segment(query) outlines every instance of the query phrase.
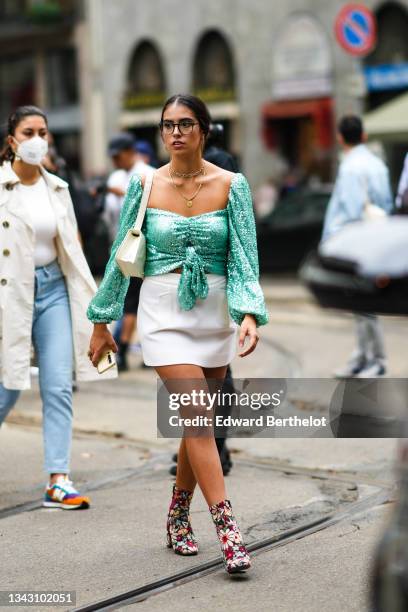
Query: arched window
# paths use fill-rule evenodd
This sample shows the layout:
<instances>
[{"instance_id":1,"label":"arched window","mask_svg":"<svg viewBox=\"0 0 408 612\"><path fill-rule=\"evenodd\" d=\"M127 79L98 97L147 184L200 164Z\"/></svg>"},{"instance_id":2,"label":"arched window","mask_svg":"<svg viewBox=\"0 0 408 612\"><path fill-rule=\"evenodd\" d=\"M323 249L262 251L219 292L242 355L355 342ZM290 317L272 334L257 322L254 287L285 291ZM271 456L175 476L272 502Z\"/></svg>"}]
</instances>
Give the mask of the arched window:
<instances>
[{"instance_id":1,"label":"arched window","mask_svg":"<svg viewBox=\"0 0 408 612\"><path fill-rule=\"evenodd\" d=\"M166 95L166 89L164 73L162 61L159 53L154 44L148 41L144 41L138 44L131 57L128 70L127 78L127 82L123 105L126 110L134 110L145 108L161 106L165 99Z\"/></svg>"},{"instance_id":2,"label":"arched window","mask_svg":"<svg viewBox=\"0 0 408 612\"><path fill-rule=\"evenodd\" d=\"M408 12L405 7L397 3L390 2L381 6L376 13L378 28L378 40L377 45L373 52L366 58L367 65L374 65L408 62Z\"/></svg>"},{"instance_id":3,"label":"arched window","mask_svg":"<svg viewBox=\"0 0 408 612\"><path fill-rule=\"evenodd\" d=\"M223 35L213 29L204 34L199 41L197 47L194 58L193 71L193 92L204 100L208 102L235 100L236 95L235 90L235 73L233 57L230 47Z\"/></svg>"}]
</instances>

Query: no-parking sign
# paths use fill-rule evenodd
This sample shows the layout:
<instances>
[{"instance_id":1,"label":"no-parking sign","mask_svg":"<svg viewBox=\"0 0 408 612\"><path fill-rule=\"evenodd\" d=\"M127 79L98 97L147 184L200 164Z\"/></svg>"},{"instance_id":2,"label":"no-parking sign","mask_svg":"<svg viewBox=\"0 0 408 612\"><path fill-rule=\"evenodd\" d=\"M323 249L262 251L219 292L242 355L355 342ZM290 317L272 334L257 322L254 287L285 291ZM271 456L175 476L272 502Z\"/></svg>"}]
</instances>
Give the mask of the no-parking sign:
<instances>
[{"instance_id":1,"label":"no-parking sign","mask_svg":"<svg viewBox=\"0 0 408 612\"><path fill-rule=\"evenodd\" d=\"M362 56L366 55L372 51L376 45L377 35L376 19L373 13L366 6L358 4L346 4L340 11L336 19L335 26L335 32L337 40L342 47L349 53L356 56Z\"/></svg>"}]
</instances>

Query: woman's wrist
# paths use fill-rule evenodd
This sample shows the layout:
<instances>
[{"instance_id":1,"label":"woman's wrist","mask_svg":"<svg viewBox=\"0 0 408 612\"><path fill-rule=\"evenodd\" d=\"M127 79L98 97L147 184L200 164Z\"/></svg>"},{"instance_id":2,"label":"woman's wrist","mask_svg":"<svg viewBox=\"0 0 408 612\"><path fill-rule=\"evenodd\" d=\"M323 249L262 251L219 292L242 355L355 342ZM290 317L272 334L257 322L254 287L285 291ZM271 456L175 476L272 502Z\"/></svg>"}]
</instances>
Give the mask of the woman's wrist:
<instances>
[{"instance_id":1,"label":"woman's wrist","mask_svg":"<svg viewBox=\"0 0 408 612\"><path fill-rule=\"evenodd\" d=\"M108 328L107 327L108 323L104 322L100 322L98 323L94 323L94 331L98 332L99 333L107 331Z\"/></svg>"}]
</instances>

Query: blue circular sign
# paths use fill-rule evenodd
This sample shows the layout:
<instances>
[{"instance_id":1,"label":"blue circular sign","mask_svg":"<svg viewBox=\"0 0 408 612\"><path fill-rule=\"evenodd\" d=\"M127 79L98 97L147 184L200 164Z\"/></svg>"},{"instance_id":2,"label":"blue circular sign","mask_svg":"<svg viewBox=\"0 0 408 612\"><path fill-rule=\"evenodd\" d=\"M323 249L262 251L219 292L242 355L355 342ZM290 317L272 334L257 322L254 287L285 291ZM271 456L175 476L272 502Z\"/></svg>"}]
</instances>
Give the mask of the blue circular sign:
<instances>
[{"instance_id":1,"label":"blue circular sign","mask_svg":"<svg viewBox=\"0 0 408 612\"><path fill-rule=\"evenodd\" d=\"M353 4L348 4L341 9L336 19L335 26L336 37L339 43L345 50L351 54L359 56L366 55L372 51L376 43L377 32L375 16L368 8L363 5Z\"/></svg>"}]
</instances>

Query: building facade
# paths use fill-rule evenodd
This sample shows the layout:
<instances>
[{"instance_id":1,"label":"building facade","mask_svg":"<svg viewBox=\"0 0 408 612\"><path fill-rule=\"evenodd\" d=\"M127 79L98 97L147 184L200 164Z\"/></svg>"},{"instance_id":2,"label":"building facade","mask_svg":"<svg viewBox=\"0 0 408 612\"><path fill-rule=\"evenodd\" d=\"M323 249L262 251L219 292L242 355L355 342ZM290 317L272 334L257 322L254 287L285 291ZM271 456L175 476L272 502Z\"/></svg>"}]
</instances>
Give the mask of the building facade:
<instances>
[{"instance_id":1,"label":"building facade","mask_svg":"<svg viewBox=\"0 0 408 612\"><path fill-rule=\"evenodd\" d=\"M1 111L30 97L49 111L51 127L64 154L70 158L77 151L77 164L86 176L104 173L108 167L105 143L118 130L129 130L153 143L159 156L163 158L157 126L163 101L174 92L194 92L208 103L213 119L224 124L226 145L236 155L253 185L294 170L302 176L326 182L332 178L336 159L335 126L337 118L345 112L364 113L402 94L408 85L404 80L404 67L408 59L405 25L408 21L408 0L396 3L367 0L363 3L377 13L379 37L376 50L363 60L345 53L334 37L334 24L340 8L347 3L334 0L278 0L272 3L267 0L199 0L189 3L178 0L80 0L69 2L50 0L21 0L26 10L37 11L37 22L25 36L15 37L12 30L0 32L0 47L3 51L0 66L0 85L8 101ZM60 19L38 26L38 16L46 6L60 9ZM31 75L31 81L13 89L13 70L18 56L21 71ZM17 2L1 2L9 7L9 19Z\"/></svg>"},{"instance_id":2,"label":"building facade","mask_svg":"<svg viewBox=\"0 0 408 612\"><path fill-rule=\"evenodd\" d=\"M209 106L213 119L224 123L227 146L240 160L244 170L254 185L295 168L302 176L311 176L324 182L332 178L336 159L335 126L337 118L345 112L362 113L404 91L403 82L396 88L373 91L366 69L384 64L403 64L408 58L405 48L404 19L408 22L408 0L397 3L366 0L365 5L377 13L379 35L377 47L366 59L359 59L345 52L336 41L333 31L336 17L343 3L332 0L290 0L271 3L266 0L248 0L198 1L187 4L181 0L153 0L149 3L136 0L124 0L114 3L104 0L88 0L88 15L94 15L96 36L102 36L99 78L93 81L100 84L106 138L119 129L133 130L140 136L154 141L160 154L160 144L157 132L161 103L172 93L190 91L204 98Z\"/></svg>"}]
</instances>

